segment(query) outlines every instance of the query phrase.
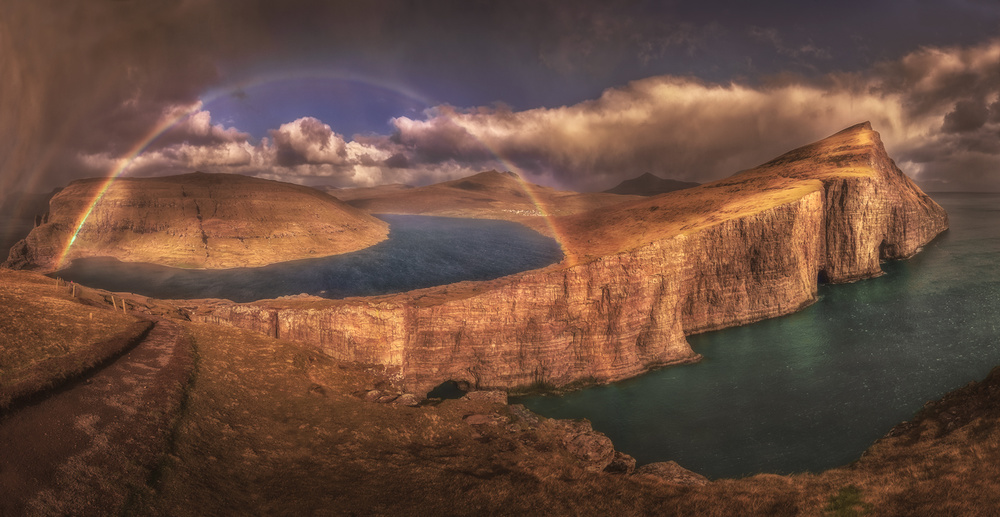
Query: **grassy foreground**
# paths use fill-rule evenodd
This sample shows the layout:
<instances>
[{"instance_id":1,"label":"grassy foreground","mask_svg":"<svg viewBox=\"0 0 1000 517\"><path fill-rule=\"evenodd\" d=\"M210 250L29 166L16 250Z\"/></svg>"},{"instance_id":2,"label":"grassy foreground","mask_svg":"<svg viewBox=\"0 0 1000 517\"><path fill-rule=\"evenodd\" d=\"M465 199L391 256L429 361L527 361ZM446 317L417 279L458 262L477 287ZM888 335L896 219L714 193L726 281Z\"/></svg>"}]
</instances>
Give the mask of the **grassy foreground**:
<instances>
[{"instance_id":1,"label":"grassy foreground","mask_svg":"<svg viewBox=\"0 0 1000 517\"><path fill-rule=\"evenodd\" d=\"M135 343L152 326L148 321L95 305L92 290L76 289L76 297L72 287L42 275L0 269L0 409L7 407L11 402L55 386L97 365Z\"/></svg>"},{"instance_id":2,"label":"grassy foreground","mask_svg":"<svg viewBox=\"0 0 1000 517\"><path fill-rule=\"evenodd\" d=\"M370 401L373 390L392 391L393 373L380 367L339 363L305 346L230 328L183 323L197 354L193 381L188 385L184 403L171 435L169 450L150 479L129 480L124 488L133 492L126 514L161 515L310 514L314 515L525 514L632 515L650 514L717 515L990 515L1000 504L1000 370L927 406L913 421L898 426L854 464L822 473L781 476L765 474L739 480L719 480L700 487L675 486L650 476L625 476L591 471L570 451L555 421L531 417L516 407L486 400L448 400L416 407ZM0 272L3 380L36 372L47 360L90 348L107 336L126 332L137 320L98 306L83 305L50 279L25 273Z\"/></svg>"},{"instance_id":3,"label":"grassy foreground","mask_svg":"<svg viewBox=\"0 0 1000 517\"><path fill-rule=\"evenodd\" d=\"M377 367L341 364L303 346L233 329L191 324L199 356L198 370L172 453L160 473L158 490L139 501L137 512L163 515L230 514L398 515L541 514L626 515L655 514L722 515L844 515L984 514L1000 505L1000 482L994 468L1000 460L1000 415L991 399L1000 389L999 373L976 391L939 402L877 444L854 465L818 474L783 476L765 474L738 480L720 480L703 487L679 487L651 477L588 472L571 453L546 419L538 426L527 425L509 405L456 399L417 408L364 401L363 393L391 385L391 375ZM491 425L470 425L469 415L485 415Z\"/></svg>"}]
</instances>

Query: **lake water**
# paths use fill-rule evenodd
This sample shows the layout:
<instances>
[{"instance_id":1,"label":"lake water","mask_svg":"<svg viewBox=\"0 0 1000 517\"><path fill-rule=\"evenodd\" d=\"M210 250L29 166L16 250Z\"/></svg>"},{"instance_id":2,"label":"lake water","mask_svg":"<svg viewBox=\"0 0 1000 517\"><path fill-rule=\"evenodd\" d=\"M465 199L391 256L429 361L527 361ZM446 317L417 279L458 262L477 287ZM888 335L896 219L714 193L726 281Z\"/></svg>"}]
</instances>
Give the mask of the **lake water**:
<instances>
[{"instance_id":1,"label":"lake water","mask_svg":"<svg viewBox=\"0 0 1000 517\"><path fill-rule=\"evenodd\" d=\"M850 284L820 286L818 302L798 313L749 325L688 337L695 351L705 356L701 363L665 368L630 380L556 396L525 397L516 401L541 414L559 418L586 418L614 441L616 448L635 457L641 463L674 460L685 467L713 478L738 477L761 472L786 473L821 470L850 463L895 424L911 418L925 403L971 381L982 379L1000 360L1000 194L939 194L932 196L949 212L951 228L912 259L882 264L887 275Z\"/></svg>"},{"instance_id":2,"label":"lake water","mask_svg":"<svg viewBox=\"0 0 1000 517\"><path fill-rule=\"evenodd\" d=\"M502 221L421 216L379 215L390 224L389 239L360 251L330 257L292 261L255 268L240 268L221 270L192 270L140 263L127 263L108 258L79 259L53 275L88 286L167 299L224 298L240 302L304 293L329 298L385 294L469 280L488 280L522 271L543 267L562 259L561 247L554 240L518 224Z\"/></svg>"}]
</instances>

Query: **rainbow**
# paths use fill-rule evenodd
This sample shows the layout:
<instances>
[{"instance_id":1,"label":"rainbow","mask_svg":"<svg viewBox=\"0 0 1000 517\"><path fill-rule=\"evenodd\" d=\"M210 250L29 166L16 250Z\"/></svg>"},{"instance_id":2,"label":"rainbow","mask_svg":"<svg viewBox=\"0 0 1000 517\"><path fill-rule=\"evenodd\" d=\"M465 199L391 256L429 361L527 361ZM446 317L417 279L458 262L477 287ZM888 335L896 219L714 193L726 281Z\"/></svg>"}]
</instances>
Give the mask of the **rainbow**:
<instances>
[{"instance_id":1,"label":"rainbow","mask_svg":"<svg viewBox=\"0 0 1000 517\"><path fill-rule=\"evenodd\" d=\"M358 75L325 70L306 69L280 74L260 75L208 91L199 103L163 118L119 160L100 185L86 209L76 221L73 231L56 261L56 269L62 269L81 230L95 208L111 187L155 140L188 117L200 111L217 98L257 86L276 82L303 79L326 79L359 82L394 92L428 106L433 105L432 101L418 92L407 87ZM571 265L575 262L574 256L567 251L567 241L555 221L553 215L545 204L537 195L532 185L524 180L525 173L511 161L503 157L501 152L476 135L459 120L442 109L440 113L471 136L505 168L514 173L521 188L545 222L553 237L561 247L566 261Z\"/></svg>"},{"instance_id":2,"label":"rainbow","mask_svg":"<svg viewBox=\"0 0 1000 517\"><path fill-rule=\"evenodd\" d=\"M556 223L555 217L541 199L536 195L534 186L524 179L525 173L511 161L505 158L500 151L481 138L477 137L462 121L450 115L446 110L441 113L452 123L464 130L467 134L473 138L505 168L509 171L514 173L520 187L534 205L537 211L544 220L553 237L562 249L567 265L572 266L576 264L576 256L570 252L567 245L569 241Z\"/></svg>"},{"instance_id":3,"label":"rainbow","mask_svg":"<svg viewBox=\"0 0 1000 517\"><path fill-rule=\"evenodd\" d=\"M199 102L192 107L182 110L175 114L165 118L158 122L146 136L138 141L117 163L100 185L86 209L78 219L71 235L62 251L59 255L56 262L56 269L61 269L65 265L66 259L79 233L96 206L107 192L113 183L117 180L153 141L191 115L201 110L203 104Z\"/></svg>"}]
</instances>

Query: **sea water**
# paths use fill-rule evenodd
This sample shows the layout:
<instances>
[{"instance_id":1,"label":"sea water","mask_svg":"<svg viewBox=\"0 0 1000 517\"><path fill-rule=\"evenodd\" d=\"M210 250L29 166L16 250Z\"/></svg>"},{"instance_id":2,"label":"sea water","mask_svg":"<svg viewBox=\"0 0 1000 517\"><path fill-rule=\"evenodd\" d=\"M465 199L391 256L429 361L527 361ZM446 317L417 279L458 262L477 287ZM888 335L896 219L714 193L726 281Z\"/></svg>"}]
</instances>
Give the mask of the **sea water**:
<instances>
[{"instance_id":1,"label":"sea water","mask_svg":"<svg viewBox=\"0 0 1000 517\"><path fill-rule=\"evenodd\" d=\"M714 478L738 477L763 472L782 474L822 470L850 463L894 425L909 419L927 402L969 382L983 378L1000 360L1000 194L937 194L933 196L949 213L951 228L909 260L884 263L885 276L846 284L820 286L818 302L795 314L687 338L695 351L705 357L700 363L665 368L625 381L576 391L560 396L535 396L516 400L538 413L554 418L586 418L613 440L616 448L635 457L639 463L673 460L687 468Z\"/></svg>"},{"instance_id":2,"label":"sea water","mask_svg":"<svg viewBox=\"0 0 1000 517\"><path fill-rule=\"evenodd\" d=\"M215 270L192 270L142 263L127 263L109 258L90 258L74 260L69 267L51 275L88 286L115 291L130 292L163 299L221 298L242 302L304 293L329 298L376 295L399 292L468 280L488 280L523 271L543 267L561 260L562 252L555 240L515 223L503 221L422 216L381 215L391 225L388 239L368 248L353 252L334 256L285 262L262 267Z\"/></svg>"}]
</instances>

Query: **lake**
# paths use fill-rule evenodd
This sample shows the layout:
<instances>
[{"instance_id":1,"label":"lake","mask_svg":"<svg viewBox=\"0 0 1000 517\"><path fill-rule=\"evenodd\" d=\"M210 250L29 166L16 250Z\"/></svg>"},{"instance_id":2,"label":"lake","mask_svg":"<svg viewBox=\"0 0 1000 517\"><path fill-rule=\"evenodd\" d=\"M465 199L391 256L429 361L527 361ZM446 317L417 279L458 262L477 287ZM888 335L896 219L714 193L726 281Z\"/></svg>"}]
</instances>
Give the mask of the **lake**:
<instances>
[{"instance_id":1,"label":"lake","mask_svg":"<svg viewBox=\"0 0 1000 517\"><path fill-rule=\"evenodd\" d=\"M749 325L688 337L695 351L705 356L701 363L665 368L629 380L555 396L538 396L516 399L538 413L554 418L585 418L614 441L616 448L635 457L641 463L671 460L711 478L739 477L762 472L787 473L822 470L850 463L895 424L911 418L923 404L973 380L981 380L1000 359L1000 194L937 194L933 196L949 213L951 228L911 259L883 264L886 276L854 283L820 286L818 302L797 313Z\"/></svg>"},{"instance_id":2,"label":"lake","mask_svg":"<svg viewBox=\"0 0 1000 517\"><path fill-rule=\"evenodd\" d=\"M215 270L183 269L144 263L128 263L109 258L75 259L70 266L51 275L93 287L166 299L223 298L241 302L305 293L328 298L379 295L469 280L488 280L527 270L543 267L561 260L562 252L557 242L519 224L504 221L423 216L380 215L391 226L388 239L366 249L334 256L285 262L262 267Z\"/></svg>"}]
</instances>

